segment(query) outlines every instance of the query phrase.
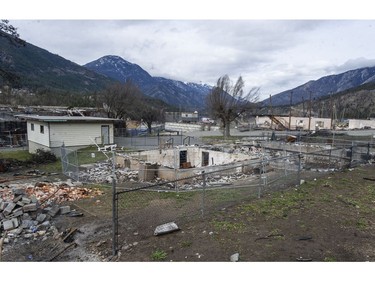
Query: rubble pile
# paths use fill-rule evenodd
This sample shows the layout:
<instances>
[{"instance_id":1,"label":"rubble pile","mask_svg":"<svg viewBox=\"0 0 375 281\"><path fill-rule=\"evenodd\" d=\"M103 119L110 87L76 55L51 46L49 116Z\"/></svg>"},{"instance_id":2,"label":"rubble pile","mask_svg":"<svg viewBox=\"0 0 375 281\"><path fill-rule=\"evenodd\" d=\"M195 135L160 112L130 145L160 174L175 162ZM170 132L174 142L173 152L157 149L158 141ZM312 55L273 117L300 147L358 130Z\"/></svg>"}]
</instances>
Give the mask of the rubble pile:
<instances>
[{"instance_id":1,"label":"rubble pile","mask_svg":"<svg viewBox=\"0 0 375 281\"><path fill-rule=\"evenodd\" d=\"M85 169L79 173L79 178L81 181L99 183L112 183L113 167L111 163L106 162L104 163L98 163L85 167ZM122 183L127 181L133 182L138 181L138 171L132 171L127 168L123 169L116 166L115 172L116 182Z\"/></svg>"},{"instance_id":2,"label":"rubble pile","mask_svg":"<svg viewBox=\"0 0 375 281\"><path fill-rule=\"evenodd\" d=\"M37 182L34 187L29 184L12 184L8 186L0 186L0 233L4 238L4 243L9 243L11 238L15 240L19 238L32 239L37 239L40 237L45 240L49 234L55 234L56 230L52 225L51 220L58 215L62 215L74 213L71 209L69 205L61 205L63 202L76 200L84 198L90 198L102 194L102 192L96 189L92 189L84 188L79 186L69 185L72 182L59 183Z\"/></svg>"}]
</instances>

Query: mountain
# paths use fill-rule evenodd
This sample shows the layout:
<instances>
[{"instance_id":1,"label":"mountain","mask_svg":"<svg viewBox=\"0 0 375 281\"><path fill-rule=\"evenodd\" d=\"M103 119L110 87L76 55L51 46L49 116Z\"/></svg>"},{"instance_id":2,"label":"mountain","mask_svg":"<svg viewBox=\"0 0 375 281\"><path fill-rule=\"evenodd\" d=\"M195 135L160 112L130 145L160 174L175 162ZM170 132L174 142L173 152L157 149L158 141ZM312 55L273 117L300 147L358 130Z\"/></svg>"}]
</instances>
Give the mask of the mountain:
<instances>
[{"instance_id":1,"label":"mountain","mask_svg":"<svg viewBox=\"0 0 375 281\"><path fill-rule=\"evenodd\" d=\"M318 99L322 97L341 92L345 90L375 81L375 67L366 67L348 71L340 74L326 76L314 81L310 81L293 89L282 92L272 96L272 106L290 105L290 96L292 91L292 103L293 105L301 102L310 100L310 92L313 99ZM269 105L270 103L269 99L267 99L262 102L263 105Z\"/></svg>"},{"instance_id":2,"label":"mountain","mask_svg":"<svg viewBox=\"0 0 375 281\"><path fill-rule=\"evenodd\" d=\"M113 83L113 79L101 75L75 63L65 59L59 55L53 54L45 50L26 42L25 47L13 43L5 36L0 36L0 72L7 73L8 77L12 77L16 87L26 87L33 91L40 89L45 89L61 91L84 92L96 91L104 88L111 83ZM0 74L0 84L3 82Z\"/></svg>"},{"instance_id":3,"label":"mountain","mask_svg":"<svg viewBox=\"0 0 375 281\"><path fill-rule=\"evenodd\" d=\"M186 110L200 110L204 108L204 101L206 97L211 90L211 86L194 83L187 83L160 77L152 77L149 73L142 69L139 65L131 63L118 56L107 55L84 65L84 66L89 69L103 75L107 76L120 82L125 82L129 79L140 88L144 94L151 97L160 99L169 104L178 107L182 107Z\"/></svg>"}]
</instances>

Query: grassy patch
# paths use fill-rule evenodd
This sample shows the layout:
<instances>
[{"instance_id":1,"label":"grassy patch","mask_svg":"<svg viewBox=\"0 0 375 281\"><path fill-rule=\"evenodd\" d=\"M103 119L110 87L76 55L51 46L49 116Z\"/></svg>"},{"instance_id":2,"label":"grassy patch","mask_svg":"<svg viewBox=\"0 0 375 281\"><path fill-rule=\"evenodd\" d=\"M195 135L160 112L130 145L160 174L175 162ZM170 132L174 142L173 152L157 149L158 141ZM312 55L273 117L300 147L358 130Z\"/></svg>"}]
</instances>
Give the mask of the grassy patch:
<instances>
[{"instance_id":1,"label":"grassy patch","mask_svg":"<svg viewBox=\"0 0 375 281\"><path fill-rule=\"evenodd\" d=\"M242 205L242 209L247 212L252 212L257 214L264 215L270 218L284 218L288 216L292 209L297 209L303 205L308 205L312 200L308 192L303 189L296 190L292 190L287 192L280 192L273 194L271 198L265 198L258 201L253 202L249 204Z\"/></svg>"},{"instance_id":2,"label":"grassy patch","mask_svg":"<svg viewBox=\"0 0 375 281\"><path fill-rule=\"evenodd\" d=\"M14 159L20 161L26 162L31 160L32 156L27 150L17 150L13 151L4 151L0 152L0 159Z\"/></svg>"},{"instance_id":3,"label":"grassy patch","mask_svg":"<svg viewBox=\"0 0 375 281\"><path fill-rule=\"evenodd\" d=\"M212 223L212 224L218 232L219 231L224 231L222 230L229 231L240 232L244 230L245 226L246 225L242 222L223 221L218 221L214 220Z\"/></svg>"},{"instance_id":4,"label":"grassy patch","mask_svg":"<svg viewBox=\"0 0 375 281\"><path fill-rule=\"evenodd\" d=\"M199 192L162 192L142 190L137 190L139 191L134 191L125 193L119 195L119 207L125 208L129 210L134 209L132 210L143 208L147 206L155 205L159 205L161 207L165 205L172 206L181 207L195 200L197 195L199 201Z\"/></svg>"},{"instance_id":5,"label":"grassy patch","mask_svg":"<svg viewBox=\"0 0 375 281\"><path fill-rule=\"evenodd\" d=\"M156 261L162 261L166 259L167 257L167 253L165 251L157 249L158 250L153 251L151 255L151 260Z\"/></svg>"},{"instance_id":6,"label":"grassy patch","mask_svg":"<svg viewBox=\"0 0 375 281\"><path fill-rule=\"evenodd\" d=\"M362 218L358 219L358 220L356 224L356 226L359 230L363 230L362 231L367 229L369 227L368 222L365 218Z\"/></svg>"},{"instance_id":7,"label":"grassy patch","mask_svg":"<svg viewBox=\"0 0 375 281\"><path fill-rule=\"evenodd\" d=\"M107 153L107 156L102 152L99 152L96 146L91 146L84 148L77 151L77 157L78 163L79 165L86 164L90 164L92 163L104 161L108 159L107 157L112 158L112 154L111 152ZM92 157L92 153L94 153L95 157Z\"/></svg>"},{"instance_id":8,"label":"grassy patch","mask_svg":"<svg viewBox=\"0 0 375 281\"><path fill-rule=\"evenodd\" d=\"M180 244L181 248L187 248L191 246L192 244L192 242L190 241L182 241Z\"/></svg>"}]
</instances>

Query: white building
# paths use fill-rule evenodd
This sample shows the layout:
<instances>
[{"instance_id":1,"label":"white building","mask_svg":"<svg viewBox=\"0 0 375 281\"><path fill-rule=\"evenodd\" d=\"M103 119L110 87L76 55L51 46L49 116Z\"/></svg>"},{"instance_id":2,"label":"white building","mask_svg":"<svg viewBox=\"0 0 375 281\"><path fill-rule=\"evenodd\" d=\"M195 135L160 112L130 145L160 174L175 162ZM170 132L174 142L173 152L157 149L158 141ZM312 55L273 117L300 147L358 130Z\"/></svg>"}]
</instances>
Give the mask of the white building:
<instances>
[{"instance_id":1,"label":"white building","mask_svg":"<svg viewBox=\"0 0 375 281\"><path fill-rule=\"evenodd\" d=\"M292 130L306 130L315 131L325 129L330 129L334 125L331 118L301 117L297 117L291 116L289 119L289 116L273 116L274 118L272 119L268 116L256 116L256 125L273 129L282 129L284 128ZM290 125L288 124L290 119Z\"/></svg>"},{"instance_id":2,"label":"white building","mask_svg":"<svg viewBox=\"0 0 375 281\"><path fill-rule=\"evenodd\" d=\"M49 151L51 151L57 155L60 155L60 148L63 144L66 148L75 149L86 147L95 143L99 145L114 144L114 123L115 119L93 117L71 116L49 116L27 115L19 115L19 117L27 120L27 129L29 152L31 153L35 153L37 149L43 149Z\"/></svg>"},{"instance_id":3,"label":"white building","mask_svg":"<svg viewBox=\"0 0 375 281\"><path fill-rule=\"evenodd\" d=\"M353 119L349 119L349 122L348 129L362 129L369 128L374 129L375 127L375 120L371 119L369 120Z\"/></svg>"}]
</instances>

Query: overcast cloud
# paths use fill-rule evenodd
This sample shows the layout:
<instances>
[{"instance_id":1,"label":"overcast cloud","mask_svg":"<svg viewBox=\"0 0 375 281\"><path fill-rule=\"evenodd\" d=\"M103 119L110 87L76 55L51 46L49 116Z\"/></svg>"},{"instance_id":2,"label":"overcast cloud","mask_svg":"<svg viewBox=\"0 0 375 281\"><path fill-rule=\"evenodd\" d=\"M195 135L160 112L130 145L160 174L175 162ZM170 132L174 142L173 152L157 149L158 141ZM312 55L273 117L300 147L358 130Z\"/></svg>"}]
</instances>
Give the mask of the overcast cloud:
<instances>
[{"instance_id":1,"label":"overcast cloud","mask_svg":"<svg viewBox=\"0 0 375 281\"><path fill-rule=\"evenodd\" d=\"M239 75L243 76L247 88L260 87L262 94L261 99L298 86L310 80L316 80L325 75L336 74L352 69L375 65L375 20L369 20L11 20L11 24L17 27L20 36L28 42L81 65L85 64L106 55L117 55L128 61L139 65L153 76L159 76L183 81L203 83L213 85L220 76L228 74L234 81Z\"/></svg>"}]
</instances>

